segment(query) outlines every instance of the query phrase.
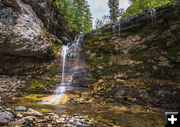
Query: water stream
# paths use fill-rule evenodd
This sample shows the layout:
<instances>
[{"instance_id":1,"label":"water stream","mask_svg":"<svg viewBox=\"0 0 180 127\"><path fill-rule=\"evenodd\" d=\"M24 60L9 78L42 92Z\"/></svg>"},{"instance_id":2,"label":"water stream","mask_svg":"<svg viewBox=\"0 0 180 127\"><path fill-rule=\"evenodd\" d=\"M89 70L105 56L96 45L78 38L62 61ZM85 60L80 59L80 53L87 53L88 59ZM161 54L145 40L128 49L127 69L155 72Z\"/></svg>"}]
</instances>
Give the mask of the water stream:
<instances>
[{"instance_id":1,"label":"water stream","mask_svg":"<svg viewBox=\"0 0 180 127\"><path fill-rule=\"evenodd\" d=\"M114 24L112 27L113 32L116 33L116 29L118 29L119 34L120 36L121 30L121 22L117 22L119 23ZM116 28L116 27L117 27L118 28Z\"/></svg>"},{"instance_id":2,"label":"water stream","mask_svg":"<svg viewBox=\"0 0 180 127\"><path fill-rule=\"evenodd\" d=\"M150 11L152 23L153 22L157 21L156 20L156 9L154 8Z\"/></svg>"},{"instance_id":3,"label":"water stream","mask_svg":"<svg viewBox=\"0 0 180 127\"><path fill-rule=\"evenodd\" d=\"M61 58L62 64L62 71L61 78L62 76L61 82L57 88L55 90L52 96L49 98L42 101L43 104L58 104L60 100L66 92L66 90L72 87L71 85L72 83L72 78L74 73L73 68L77 68L76 65L74 66L70 64L74 63L70 61L74 60L78 58L78 50L80 38L73 43L70 43L66 45L63 45L62 48Z\"/></svg>"}]
</instances>

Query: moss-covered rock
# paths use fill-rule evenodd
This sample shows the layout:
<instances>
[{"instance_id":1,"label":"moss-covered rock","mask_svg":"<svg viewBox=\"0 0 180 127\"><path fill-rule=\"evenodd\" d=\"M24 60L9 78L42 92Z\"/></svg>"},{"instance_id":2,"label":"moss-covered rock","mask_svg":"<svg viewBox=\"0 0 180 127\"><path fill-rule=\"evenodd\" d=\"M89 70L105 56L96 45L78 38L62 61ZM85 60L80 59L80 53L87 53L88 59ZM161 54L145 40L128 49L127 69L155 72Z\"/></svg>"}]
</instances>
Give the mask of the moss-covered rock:
<instances>
[{"instance_id":1,"label":"moss-covered rock","mask_svg":"<svg viewBox=\"0 0 180 127\"><path fill-rule=\"evenodd\" d=\"M93 31L89 34L85 35L85 40L82 46L81 52L83 57L88 65L93 77L96 81L91 88L92 92L91 94L96 100L101 101L100 97L104 97L111 102L113 101L128 105L135 103L142 105L147 108L154 107L159 107L167 109L177 109L180 105L175 98L172 103L176 105L175 107L168 103L171 101L170 97L180 96L178 93L179 89L177 86L180 79L178 72L180 71L179 64L180 60L179 31L179 22L180 24L178 13L179 13L176 7L172 5L169 5L164 7L156 8L156 21L152 22L150 11L146 11L141 14L131 17L125 20L121 20L120 23L107 25L96 31ZM175 92L171 95L167 94L171 91ZM111 28L115 26L115 31ZM169 98L166 100L165 95ZM158 96L161 99L157 99ZM119 26L121 27L119 30Z\"/></svg>"}]
</instances>

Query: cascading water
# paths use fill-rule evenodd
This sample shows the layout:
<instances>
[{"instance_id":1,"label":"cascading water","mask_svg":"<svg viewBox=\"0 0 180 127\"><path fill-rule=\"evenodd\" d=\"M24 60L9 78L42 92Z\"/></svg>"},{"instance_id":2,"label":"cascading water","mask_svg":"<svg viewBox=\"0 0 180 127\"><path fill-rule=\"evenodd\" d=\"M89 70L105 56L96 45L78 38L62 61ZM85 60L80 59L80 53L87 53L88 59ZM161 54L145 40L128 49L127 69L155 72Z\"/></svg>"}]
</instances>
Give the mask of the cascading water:
<instances>
[{"instance_id":1,"label":"cascading water","mask_svg":"<svg viewBox=\"0 0 180 127\"><path fill-rule=\"evenodd\" d=\"M121 22L119 22L119 36L121 33Z\"/></svg>"},{"instance_id":2,"label":"cascading water","mask_svg":"<svg viewBox=\"0 0 180 127\"><path fill-rule=\"evenodd\" d=\"M50 98L43 100L43 102L41 103L48 104L58 104L59 102L59 101L65 93L68 88L69 88L72 83L72 79L73 73L71 70L73 70L72 66L70 64L69 66L67 65L71 63L70 61L68 64L68 58L70 59L79 57L78 56L78 51L79 43L80 39L79 39L74 42L75 43L69 44L62 46L62 54L61 58L62 62L62 80L59 86L59 88L58 86L54 92L54 93Z\"/></svg>"},{"instance_id":3,"label":"cascading water","mask_svg":"<svg viewBox=\"0 0 180 127\"><path fill-rule=\"evenodd\" d=\"M151 16L152 23L153 22L157 21L156 20L156 9L153 8L150 12Z\"/></svg>"},{"instance_id":4,"label":"cascading water","mask_svg":"<svg viewBox=\"0 0 180 127\"><path fill-rule=\"evenodd\" d=\"M121 22L114 24L112 27L113 32L115 33L116 31L116 27L118 27L119 35L121 32Z\"/></svg>"},{"instance_id":5,"label":"cascading water","mask_svg":"<svg viewBox=\"0 0 180 127\"><path fill-rule=\"evenodd\" d=\"M117 31L116 30L116 26L115 23L112 27L113 32Z\"/></svg>"},{"instance_id":6,"label":"cascading water","mask_svg":"<svg viewBox=\"0 0 180 127\"><path fill-rule=\"evenodd\" d=\"M61 58L63 59L62 68L62 84L64 84L64 73L66 60L68 50L68 46L62 46L62 57Z\"/></svg>"}]
</instances>

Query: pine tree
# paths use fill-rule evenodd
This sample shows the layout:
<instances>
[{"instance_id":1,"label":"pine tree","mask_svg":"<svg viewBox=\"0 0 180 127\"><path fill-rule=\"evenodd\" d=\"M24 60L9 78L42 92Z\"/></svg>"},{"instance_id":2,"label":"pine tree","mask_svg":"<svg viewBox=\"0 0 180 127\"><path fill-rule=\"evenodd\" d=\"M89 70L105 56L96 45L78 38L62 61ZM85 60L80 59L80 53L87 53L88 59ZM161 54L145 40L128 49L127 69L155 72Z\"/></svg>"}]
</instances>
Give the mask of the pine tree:
<instances>
[{"instance_id":1,"label":"pine tree","mask_svg":"<svg viewBox=\"0 0 180 127\"><path fill-rule=\"evenodd\" d=\"M85 33L89 32L91 30L92 26L92 15L90 11L90 8L87 1L85 0L74 0L74 4L73 2L75 8L76 8L77 11L76 14L75 24L77 24L78 33L82 34Z\"/></svg>"},{"instance_id":2,"label":"pine tree","mask_svg":"<svg viewBox=\"0 0 180 127\"><path fill-rule=\"evenodd\" d=\"M58 0L57 3L57 4L60 8L66 21L67 21L68 27L70 27L71 28L73 33L75 33L76 36L78 36L82 34L86 33L90 31L92 27L92 15L90 11L90 8L87 1L85 0Z\"/></svg>"},{"instance_id":3,"label":"pine tree","mask_svg":"<svg viewBox=\"0 0 180 127\"><path fill-rule=\"evenodd\" d=\"M110 18L112 22L116 22L118 18L120 15L119 4L119 0L110 0L108 1L108 5L110 9L109 13L110 11Z\"/></svg>"},{"instance_id":4,"label":"pine tree","mask_svg":"<svg viewBox=\"0 0 180 127\"><path fill-rule=\"evenodd\" d=\"M108 15L104 15L101 19L96 19L95 23L95 27L98 28L99 28L105 25L110 23L110 20Z\"/></svg>"},{"instance_id":5,"label":"pine tree","mask_svg":"<svg viewBox=\"0 0 180 127\"><path fill-rule=\"evenodd\" d=\"M84 12L85 12L84 15L85 19L84 20L84 29L85 27L84 33L85 33L89 32L92 28L92 18L93 20L92 15L90 9L90 5L89 7L87 0L85 5Z\"/></svg>"}]
</instances>

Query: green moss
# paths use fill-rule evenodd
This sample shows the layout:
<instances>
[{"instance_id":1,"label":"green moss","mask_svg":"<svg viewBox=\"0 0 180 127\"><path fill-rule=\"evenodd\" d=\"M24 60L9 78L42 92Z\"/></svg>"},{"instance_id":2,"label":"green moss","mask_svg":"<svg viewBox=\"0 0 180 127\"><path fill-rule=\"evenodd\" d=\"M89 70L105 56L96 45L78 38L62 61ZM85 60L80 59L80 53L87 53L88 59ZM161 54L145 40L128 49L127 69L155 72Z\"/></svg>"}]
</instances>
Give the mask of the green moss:
<instances>
[{"instance_id":1,"label":"green moss","mask_svg":"<svg viewBox=\"0 0 180 127\"><path fill-rule=\"evenodd\" d=\"M56 55L57 55L57 51L60 49L60 45L54 44L53 47L53 54Z\"/></svg>"},{"instance_id":2,"label":"green moss","mask_svg":"<svg viewBox=\"0 0 180 127\"><path fill-rule=\"evenodd\" d=\"M133 24L123 29L124 30L126 30L134 28L139 27L139 24Z\"/></svg>"},{"instance_id":3,"label":"green moss","mask_svg":"<svg viewBox=\"0 0 180 127\"><path fill-rule=\"evenodd\" d=\"M135 54L142 51L141 50L140 48L131 48L129 51L130 54L134 54L135 52Z\"/></svg>"},{"instance_id":4,"label":"green moss","mask_svg":"<svg viewBox=\"0 0 180 127\"><path fill-rule=\"evenodd\" d=\"M138 72L143 72L141 73L148 72L152 72L153 70L152 65L153 67L153 63L144 63L142 64L136 64L134 67L134 69Z\"/></svg>"},{"instance_id":5,"label":"green moss","mask_svg":"<svg viewBox=\"0 0 180 127\"><path fill-rule=\"evenodd\" d=\"M171 57L176 57L178 53L179 51L180 53L180 49L177 45L176 47L171 47L173 48L168 49L168 56Z\"/></svg>"},{"instance_id":6,"label":"green moss","mask_svg":"<svg viewBox=\"0 0 180 127\"><path fill-rule=\"evenodd\" d=\"M111 35L102 35L104 36L100 36L99 35L98 40L103 40L110 39Z\"/></svg>"},{"instance_id":7,"label":"green moss","mask_svg":"<svg viewBox=\"0 0 180 127\"><path fill-rule=\"evenodd\" d=\"M169 67L163 66L158 66L158 69L153 72L153 76L157 78L164 79L168 79L172 78L172 79L176 77L177 76L172 73L172 71L173 71L178 68L173 68L173 69Z\"/></svg>"},{"instance_id":8,"label":"green moss","mask_svg":"<svg viewBox=\"0 0 180 127\"><path fill-rule=\"evenodd\" d=\"M107 65L102 69L100 73L103 75L112 75L116 74L120 72L124 72L129 70L131 68L127 65L116 65L112 64L114 65Z\"/></svg>"},{"instance_id":9,"label":"green moss","mask_svg":"<svg viewBox=\"0 0 180 127\"><path fill-rule=\"evenodd\" d=\"M23 92L30 94L42 93L47 92L47 90L52 88L53 86L53 80L48 80L37 77L35 78L33 78L27 81L26 82L26 88L23 89Z\"/></svg>"},{"instance_id":10,"label":"green moss","mask_svg":"<svg viewBox=\"0 0 180 127\"><path fill-rule=\"evenodd\" d=\"M54 42L53 43L59 46L63 44L63 43L60 39L56 38L54 38Z\"/></svg>"},{"instance_id":11,"label":"green moss","mask_svg":"<svg viewBox=\"0 0 180 127\"><path fill-rule=\"evenodd\" d=\"M130 32L121 32L120 35L120 37L126 37L130 35L132 35L132 33Z\"/></svg>"},{"instance_id":12,"label":"green moss","mask_svg":"<svg viewBox=\"0 0 180 127\"><path fill-rule=\"evenodd\" d=\"M138 34L143 37L147 37L145 36L149 35L153 33L151 29L148 27L144 27L143 29L137 32L137 34Z\"/></svg>"},{"instance_id":13,"label":"green moss","mask_svg":"<svg viewBox=\"0 0 180 127\"><path fill-rule=\"evenodd\" d=\"M94 69L94 71L93 69L91 73L93 78L97 80L100 79L100 76L96 69Z\"/></svg>"},{"instance_id":14,"label":"green moss","mask_svg":"<svg viewBox=\"0 0 180 127\"><path fill-rule=\"evenodd\" d=\"M152 41L154 42L152 42L154 46L157 46L162 49L167 49L167 44L166 46L167 42L167 37L166 39L164 38L159 38L155 40Z\"/></svg>"},{"instance_id":15,"label":"green moss","mask_svg":"<svg viewBox=\"0 0 180 127\"><path fill-rule=\"evenodd\" d=\"M131 59L137 61L147 61L148 60L150 56L145 56L142 51L136 52L136 49L135 52L131 55ZM131 52L132 52L132 51L131 50Z\"/></svg>"},{"instance_id":16,"label":"green moss","mask_svg":"<svg viewBox=\"0 0 180 127\"><path fill-rule=\"evenodd\" d=\"M48 69L50 78L53 78L55 75L56 70L56 66L52 63L50 67Z\"/></svg>"}]
</instances>

